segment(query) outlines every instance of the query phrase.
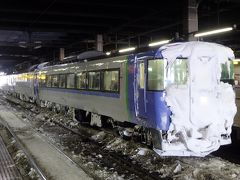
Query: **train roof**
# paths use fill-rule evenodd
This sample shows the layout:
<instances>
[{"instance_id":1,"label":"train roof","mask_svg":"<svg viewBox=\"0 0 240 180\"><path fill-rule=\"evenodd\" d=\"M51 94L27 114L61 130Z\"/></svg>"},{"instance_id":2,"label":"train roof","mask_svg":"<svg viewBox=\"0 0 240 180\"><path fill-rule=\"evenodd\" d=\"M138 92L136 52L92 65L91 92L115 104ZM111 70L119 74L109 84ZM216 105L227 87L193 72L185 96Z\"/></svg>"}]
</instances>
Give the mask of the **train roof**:
<instances>
[{"instance_id":1,"label":"train roof","mask_svg":"<svg viewBox=\"0 0 240 180\"><path fill-rule=\"evenodd\" d=\"M229 59L233 59L234 57L233 51L229 48L219 44L206 42L194 41L192 42L182 42L172 43L164 45L159 48L151 49L147 51L130 54L126 55L129 56L132 60L132 58L143 59L147 59L151 58L155 59L160 58L174 59L179 58L188 58L193 50L194 49L198 48L201 46L202 49L207 48L213 48L216 55L219 56L228 56ZM93 61L100 60L109 59L117 57L122 57L120 56L114 56L110 57L106 56L102 53L92 53L93 51L89 52L83 53L75 57L77 57L78 58L70 59L65 61L61 61L45 62L31 67L28 72L31 71L44 69L48 67L56 66L62 64L63 65L71 64L79 62L82 63L86 62L85 60L87 60L87 62ZM207 53L202 51L198 53L203 53ZM91 54L95 54L92 58ZM213 53L213 52L208 52L209 54Z\"/></svg>"}]
</instances>

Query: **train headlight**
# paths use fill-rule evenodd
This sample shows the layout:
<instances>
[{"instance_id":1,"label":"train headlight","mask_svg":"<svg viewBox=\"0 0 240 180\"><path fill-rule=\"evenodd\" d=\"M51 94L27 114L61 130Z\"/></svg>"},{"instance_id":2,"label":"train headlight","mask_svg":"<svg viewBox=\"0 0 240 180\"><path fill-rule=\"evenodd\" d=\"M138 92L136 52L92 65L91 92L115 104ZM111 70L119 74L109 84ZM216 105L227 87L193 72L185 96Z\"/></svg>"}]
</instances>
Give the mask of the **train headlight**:
<instances>
[{"instance_id":1,"label":"train headlight","mask_svg":"<svg viewBox=\"0 0 240 180\"><path fill-rule=\"evenodd\" d=\"M200 103L204 105L208 104L208 97L204 96L200 96Z\"/></svg>"}]
</instances>

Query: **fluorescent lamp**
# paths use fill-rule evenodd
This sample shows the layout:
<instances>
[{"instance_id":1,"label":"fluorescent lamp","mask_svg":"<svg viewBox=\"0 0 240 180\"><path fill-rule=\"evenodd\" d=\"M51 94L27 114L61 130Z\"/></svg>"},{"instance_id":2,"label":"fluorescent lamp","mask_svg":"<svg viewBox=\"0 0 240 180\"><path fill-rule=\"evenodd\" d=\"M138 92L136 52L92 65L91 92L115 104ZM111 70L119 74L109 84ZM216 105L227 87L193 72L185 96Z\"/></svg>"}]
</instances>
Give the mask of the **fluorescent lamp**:
<instances>
[{"instance_id":1,"label":"fluorescent lamp","mask_svg":"<svg viewBox=\"0 0 240 180\"><path fill-rule=\"evenodd\" d=\"M163 40L162 41L154 42L149 44L148 46L152 47L150 46L156 46L168 43L171 41L169 40Z\"/></svg>"},{"instance_id":2,"label":"fluorescent lamp","mask_svg":"<svg viewBox=\"0 0 240 180\"><path fill-rule=\"evenodd\" d=\"M232 27L228 27L226 28L218 29L210 31L199 33L195 34L194 37L199 37L206 36L219 33L225 32L233 30L233 28Z\"/></svg>"},{"instance_id":3,"label":"fluorescent lamp","mask_svg":"<svg viewBox=\"0 0 240 180\"><path fill-rule=\"evenodd\" d=\"M42 47L42 45L38 45L34 47L34 49L38 49Z\"/></svg>"},{"instance_id":4,"label":"fluorescent lamp","mask_svg":"<svg viewBox=\"0 0 240 180\"><path fill-rule=\"evenodd\" d=\"M106 55L108 56L112 53L110 51L105 53L107 54Z\"/></svg>"},{"instance_id":5,"label":"fluorescent lamp","mask_svg":"<svg viewBox=\"0 0 240 180\"><path fill-rule=\"evenodd\" d=\"M137 48L133 47L128 47L130 48L121 49L120 48L119 53L121 53L135 50Z\"/></svg>"}]
</instances>

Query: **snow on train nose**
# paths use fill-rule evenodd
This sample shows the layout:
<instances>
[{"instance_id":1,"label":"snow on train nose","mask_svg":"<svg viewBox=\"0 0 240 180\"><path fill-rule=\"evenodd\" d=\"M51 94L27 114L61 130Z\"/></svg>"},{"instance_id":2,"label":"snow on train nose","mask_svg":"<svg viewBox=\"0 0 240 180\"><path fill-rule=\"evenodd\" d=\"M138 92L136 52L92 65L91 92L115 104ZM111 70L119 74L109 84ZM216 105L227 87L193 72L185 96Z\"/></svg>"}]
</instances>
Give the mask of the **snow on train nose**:
<instances>
[{"instance_id":1,"label":"snow on train nose","mask_svg":"<svg viewBox=\"0 0 240 180\"><path fill-rule=\"evenodd\" d=\"M169 45L170 48L163 47L163 56L171 63L175 61L178 56L189 59L188 68L189 68L188 81L187 85L180 86L178 85L172 85L166 89L166 101L172 112L170 127L168 131L168 136L162 144L162 155L195 156L204 156L218 149L223 144L228 144L231 142L230 138L231 128L236 109L234 93L231 85L221 82L220 83L221 71L221 64L228 62L228 59L234 57L232 50L219 45L201 42L192 42L184 44Z\"/></svg>"}]
</instances>

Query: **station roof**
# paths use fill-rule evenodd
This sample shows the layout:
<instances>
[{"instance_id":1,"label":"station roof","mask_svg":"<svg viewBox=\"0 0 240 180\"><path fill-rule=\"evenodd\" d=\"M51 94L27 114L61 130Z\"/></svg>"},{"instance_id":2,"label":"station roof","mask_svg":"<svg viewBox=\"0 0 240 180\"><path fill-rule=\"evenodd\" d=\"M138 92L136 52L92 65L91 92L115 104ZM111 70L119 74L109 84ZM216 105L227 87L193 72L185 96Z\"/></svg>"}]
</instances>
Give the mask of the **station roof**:
<instances>
[{"instance_id":1,"label":"station roof","mask_svg":"<svg viewBox=\"0 0 240 180\"><path fill-rule=\"evenodd\" d=\"M0 69L8 68L20 63L27 62L37 63L42 61L54 59L57 55L60 48L65 48L65 54L70 55L74 53L80 53L87 50L92 50L96 48L96 34L103 34L104 51L108 51L114 49L129 46L142 46L146 45L151 41L165 39L173 39L177 31L182 38L183 36L183 22L184 0L176 0L158 1L154 0L144 1L128 1L90 0L86 1L80 0L40 0L36 1L30 0L9 0L1 3L0 10ZM217 42L232 47L238 53L240 50L240 38L239 34L240 18L240 0L199 0L198 14L199 20L199 30L207 30L220 27L231 26L237 27L232 32L210 37L204 38L205 41L210 41Z\"/></svg>"}]
</instances>

